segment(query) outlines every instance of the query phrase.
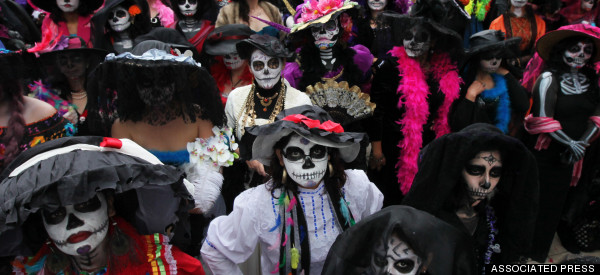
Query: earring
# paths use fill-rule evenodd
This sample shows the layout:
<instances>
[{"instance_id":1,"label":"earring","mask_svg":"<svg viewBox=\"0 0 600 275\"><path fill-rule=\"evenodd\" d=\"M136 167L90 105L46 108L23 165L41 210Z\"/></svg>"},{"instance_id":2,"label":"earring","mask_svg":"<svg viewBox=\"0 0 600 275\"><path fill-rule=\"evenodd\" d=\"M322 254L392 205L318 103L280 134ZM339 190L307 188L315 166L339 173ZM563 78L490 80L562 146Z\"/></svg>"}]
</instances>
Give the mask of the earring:
<instances>
[{"instance_id":1,"label":"earring","mask_svg":"<svg viewBox=\"0 0 600 275\"><path fill-rule=\"evenodd\" d=\"M285 169L284 168L282 175L282 184L285 184L287 181L287 173Z\"/></svg>"},{"instance_id":2,"label":"earring","mask_svg":"<svg viewBox=\"0 0 600 275\"><path fill-rule=\"evenodd\" d=\"M333 171L334 173L333 168L333 167L331 163L332 162L328 162L329 176L329 177L333 177Z\"/></svg>"},{"instance_id":3,"label":"earring","mask_svg":"<svg viewBox=\"0 0 600 275\"><path fill-rule=\"evenodd\" d=\"M129 248L129 241L128 236L123 233L118 227L116 221L114 221L111 217L111 220L113 228L113 232L110 238L110 246L112 253L118 256L123 255L128 252Z\"/></svg>"},{"instance_id":4,"label":"earring","mask_svg":"<svg viewBox=\"0 0 600 275\"><path fill-rule=\"evenodd\" d=\"M69 263L69 261L68 256L61 252L56 250L56 249L53 245L49 239L46 243L47 244L51 251L50 255L48 256L46 261L45 266L52 274L56 274L60 273L66 269Z\"/></svg>"}]
</instances>

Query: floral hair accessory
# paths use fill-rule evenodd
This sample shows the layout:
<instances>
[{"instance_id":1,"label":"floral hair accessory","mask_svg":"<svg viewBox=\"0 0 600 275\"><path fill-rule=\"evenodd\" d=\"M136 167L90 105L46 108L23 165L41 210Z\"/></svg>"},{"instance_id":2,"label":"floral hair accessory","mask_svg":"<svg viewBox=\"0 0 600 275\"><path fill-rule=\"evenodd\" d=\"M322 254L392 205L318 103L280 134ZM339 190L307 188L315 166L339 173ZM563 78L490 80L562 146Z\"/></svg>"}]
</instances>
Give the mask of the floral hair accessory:
<instances>
[{"instance_id":1,"label":"floral hair accessory","mask_svg":"<svg viewBox=\"0 0 600 275\"><path fill-rule=\"evenodd\" d=\"M133 17L141 13L141 9L136 5L135 4L131 6L130 6L128 10L129 14Z\"/></svg>"},{"instance_id":2,"label":"floral hair accessory","mask_svg":"<svg viewBox=\"0 0 600 275\"><path fill-rule=\"evenodd\" d=\"M234 151L238 149L238 145L235 141L232 130L227 127L220 128L216 126L212 129L214 135L207 139L201 138L196 138L196 141L188 143L187 148L190 155L190 164L201 163L207 163L216 170L218 170L220 166L231 166L234 160L239 158L239 155Z\"/></svg>"},{"instance_id":3,"label":"floral hair accessory","mask_svg":"<svg viewBox=\"0 0 600 275\"><path fill-rule=\"evenodd\" d=\"M323 24L330 20L339 16L342 12L360 6L357 2L346 0L309 0L295 8L298 12L296 15L296 23L291 29L292 33L302 30L313 24Z\"/></svg>"}]
</instances>

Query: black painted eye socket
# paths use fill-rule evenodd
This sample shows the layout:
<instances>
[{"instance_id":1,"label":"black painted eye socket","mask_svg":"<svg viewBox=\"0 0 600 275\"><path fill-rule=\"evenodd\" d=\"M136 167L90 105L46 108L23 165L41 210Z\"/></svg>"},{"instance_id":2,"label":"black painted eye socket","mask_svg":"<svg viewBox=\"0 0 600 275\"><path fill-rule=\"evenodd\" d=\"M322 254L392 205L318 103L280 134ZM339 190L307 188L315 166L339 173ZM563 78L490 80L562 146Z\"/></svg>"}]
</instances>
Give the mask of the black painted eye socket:
<instances>
[{"instance_id":1,"label":"black painted eye socket","mask_svg":"<svg viewBox=\"0 0 600 275\"><path fill-rule=\"evenodd\" d=\"M46 209L42 210L42 213L44 217L45 222L52 225L58 224L64 220L66 216L66 209L63 207L59 207L58 209L52 212L50 212Z\"/></svg>"},{"instance_id":2,"label":"black painted eye socket","mask_svg":"<svg viewBox=\"0 0 600 275\"><path fill-rule=\"evenodd\" d=\"M465 171L469 174L475 176L482 176L485 171L485 167L478 165L467 164L465 168Z\"/></svg>"},{"instance_id":3,"label":"black painted eye socket","mask_svg":"<svg viewBox=\"0 0 600 275\"><path fill-rule=\"evenodd\" d=\"M268 67L272 69L276 69L279 68L279 59L277 58L271 58L270 60L269 58L268 64L267 62Z\"/></svg>"},{"instance_id":4,"label":"black painted eye socket","mask_svg":"<svg viewBox=\"0 0 600 275\"><path fill-rule=\"evenodd\" d=\"M404 260L400 260L395 263L394 268L400 272L401 273L407 273L413 270L414 266L415 266L415 262L409 259L402 259Z\"/></svg>"},{"instance_id":5,"label":"black painted eye socket","mask_svg":"<svg viewBox=\"0 0 600 275\"><path fill-rule=\"evenodd\" d=\"M297 147L288 147L283 154L285 158L291 161L299 161L303 159L305 155L303 150L301 148Z\"/></svg>"},{"instance_id":6,"label":"black painted eye socket","mask_svg":"<svg viewBox=\"0 0 600 275\"><path fill-rule=\"evenodd\" d=\"M98 210L101 206L102 205L100 200L99 200L98 196L94 196L93 198L85 202L77 204L74 205L74 208L76 211L84 213L91 212Z\"/></svg>"},{"instance_id":7,"label":"black painted eye socket","mask_svg":"<svg viewBox=\"0 0 600 275\"><path fill-rule=\"evenodd\" d=\"M127 16L127 12L125 10L121 9L117 10L114 10L112 13L112 17L115 18L113 17L121 18L125 18Z\"/></svg>"},{"instance_id":8,"label":"black painted eye socket","mask_svg":"<svg viewBox=\"0 0 600 275\"><path fill-rule=\"evenodd\" d=\"M335 21L329 21L323 25L323 28L327 31L334 31L337 27L337 22Z\"/></svg>"},{"instance_id":9,"label":"black painted eye socket","mask_svg":"<svg viewBox=\"0 0 600 275\"><path fill-rule=\"evenodd\" d=\"M421 43L429 41L430 35L428 32L422 31L418 31L415 33L411 32L413 31L409 31L404 34L404 40L410 40L414 39L416 43Z\"/></svg>"},{"instance_id":10,"label":"black painted eye socket","mask_svg":"<svg viewBox=\"0 0 600 275\"><path fill-rule=\"evenodd\" d=\"M254 71L258 71L263 70L265 66L264 62L260 61L255 61L253 62L252 63L252 64Z\"/></svg>"},{"instance_id":11,"label":"black painted eye socket","mask_svg":"<svg viewBox=\"0 0 600 275\"><path fill-rule=\"evenodd\" d=\"M305 160L306 156L303 150L298 147L293 146L287 148L283 154L284 157L290 161L297 162L295 161L300 161ZM319 145L314 145L310 150L309 155L312 160L321 160L327 156L327 151L326 147Z\"/></svg>"},{"instance_id":12,"label":"black painted eye socket","mask_svg":"<svg viewBox=\"0 0 600 275\"><path fill-rule=\"evenodd\" d=\"M325 158L327 155L327 151L326 147L319 145L314 145L310 150L310 157L314 160L319 160Z\"/></svg>"},{"instance_id":13,"label":"black painted eye socket","mask_svg":"<svg viewBox=\"0 0 600 275\"><path fill-rule=\"evenodd\" d=\"M501 176L502 172L502 167L495 167L491 169L490 173L490 177L497 178L499 178Z\"/></svg>"}]
</instances>

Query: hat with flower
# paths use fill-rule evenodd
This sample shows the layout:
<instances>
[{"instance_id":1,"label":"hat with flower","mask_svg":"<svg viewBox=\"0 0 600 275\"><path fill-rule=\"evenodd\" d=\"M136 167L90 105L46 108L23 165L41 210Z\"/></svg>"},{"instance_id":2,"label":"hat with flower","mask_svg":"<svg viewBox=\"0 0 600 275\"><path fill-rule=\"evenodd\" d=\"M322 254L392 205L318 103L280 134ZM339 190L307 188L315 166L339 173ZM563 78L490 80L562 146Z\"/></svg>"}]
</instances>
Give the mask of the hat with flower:
<instances>
[{"instance_id":1,"label":"hat with flower","mask_svg":"<svg viewBox=\"0 0 600 275\"><path fill-rule=\"evenodd\" d=\"M348 0L343 1L341 0L309 0L295 8L297 12L295 16L296 24L291 29L291 33L298 32L308 28L310 26L320 26L348 11L360 9L360 5L356 2Z\"/></svg>"}]
</instances>

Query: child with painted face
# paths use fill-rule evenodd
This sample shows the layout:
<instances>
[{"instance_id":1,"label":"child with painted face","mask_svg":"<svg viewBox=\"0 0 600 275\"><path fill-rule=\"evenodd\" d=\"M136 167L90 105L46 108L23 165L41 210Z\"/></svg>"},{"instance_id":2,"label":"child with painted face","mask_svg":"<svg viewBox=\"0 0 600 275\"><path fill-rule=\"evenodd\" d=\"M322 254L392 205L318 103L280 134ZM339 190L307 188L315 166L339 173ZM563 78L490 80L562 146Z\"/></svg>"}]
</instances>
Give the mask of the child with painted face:
<instances>
[{"instance_id":1,"label":"child with painted face","mask_svg":"<svg viewBox=\"0 0 600 275\"><path fill-rule=\"evenodd\" d=\"M538 204L538 176L534 157L520 141L504 134L492 124L476 123L458 132L449 134L435 140L422 150L418 171L411 189L402 203L425 211L447 222L470 236L476 250L478 265L482 268L489 264L506 264L516 262L529 255L531 247Z\"/></svg>"},{"instance_id":2,"label":"child with painted face","mask_svg":"<svg viewBox=\"0 0 600 275\"><path fill-rule=\"evenodd\" d=\"M302 274L320 274L329 248L339 234L367 216L379 210L382 206L383 196L361 170L344 170L341 163L352 161L358 154L361 140L365 134L347 132L338 124L333 122L328 113L316 106L305 105L281 111L275 122L261 126L254 126L246 130L257 137L252 148L253 158L268 166L271 179L266 183L245 191L236 198L233 212L227 216L218 217L211 223L206 240L201 251L212 271L219 274L240 274L237 264L246 260L260 241L262 274Z\"/></svg>"},{"instance_id":3,"label":"child with painted face","mask_svg":"<svg viewBox=\"0 0 600 275\"><path fill-rule=\"evenodd\" d=\"M457 129L461 129L470 124L478 122L494 124L505 133L514 135L520 124L520 120L512 121L516 118L522 118L529 107L529 96L524 88L520 85L518 81L506 68L505 60L511 57L521 39L516 37L505 40L502 32L495 30L487 30L475 34L470 37L470 47L467 52L468 56L462 76L465 83L461 92L461 97L455 105L463 111L455 115L463 117L457 120L466 125L457 125Z\"/></svg>"},{"instance_id":4,"label":"child with painted face","mask_svg":"<svg viewBox=\"0 0 600 275\"><path fill-rule=\"evenodd\" d=\"M204 274L201 263L170 244L174 232L186 233L187 211L191 206L190 196L183 180L183 171L163 164L150 153L131 141L96 137L67 138L45 143L28 151L20 156L4 171L1 188L4 195L0 197L3 209L0 219L0 237L4 246L12 248L10 252L20 255L13 264L15 273L40 274L150 274L158 268L184 274ZM39 250L34 254L28 253L25 243ZM24 195L16 190L28 185L28 195ZM51 170L39 168L51 165ZM64 190L78 190L78 192L68 192ZM29 205L26 210L22 205Z\"/></svg>"}]
</instances>

